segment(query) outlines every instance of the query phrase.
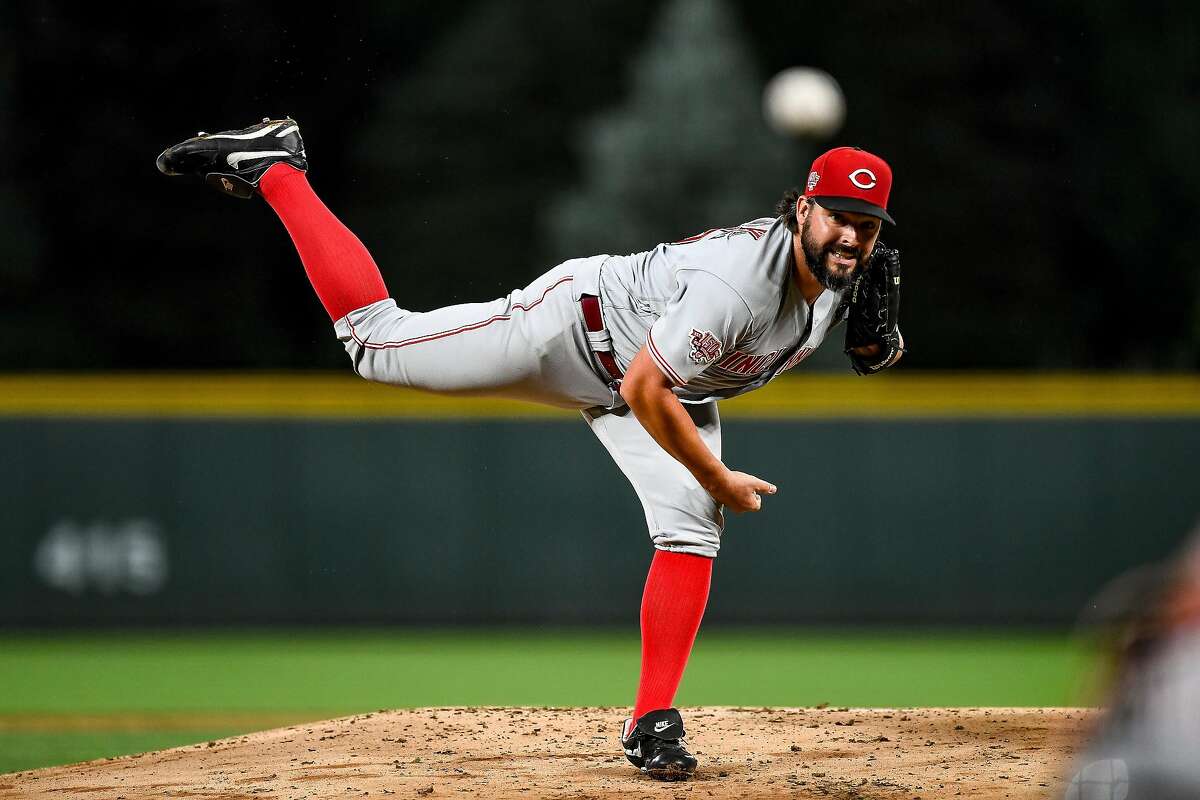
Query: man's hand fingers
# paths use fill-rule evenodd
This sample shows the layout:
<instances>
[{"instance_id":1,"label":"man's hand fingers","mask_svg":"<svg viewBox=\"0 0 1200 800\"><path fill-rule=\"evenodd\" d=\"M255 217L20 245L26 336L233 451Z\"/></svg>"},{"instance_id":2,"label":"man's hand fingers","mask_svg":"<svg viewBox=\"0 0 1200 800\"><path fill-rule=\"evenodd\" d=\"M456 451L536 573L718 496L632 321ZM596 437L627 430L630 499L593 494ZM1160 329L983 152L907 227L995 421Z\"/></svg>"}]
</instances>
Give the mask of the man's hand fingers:
<instances>
[{"instance_id":1,"label":"man's hand fingers","mask_svg":"<svg viewBox=\"0 0 1200 800\"><path fill-rule=\"evenodd\" d=\"M757 492L750 490L732 498L731 501L725 504L727 508L735 513L741 513L757 511L761 509L761 497Z\"/></svg>"},{"instance_id":2,"label":"man's hand fingers","mask_svg":"<svg viewBox=\"0 0 1200 800\"><path fill-rule=\"evenodd\" d=\"M754 511L761 510L762 504L762 494L774 494L777 488L768 483L759 481L751 491L747 510Z\"/></svg>"},{"instance_id":3,"label":"man's hand fingers","mask_svg":"<svg viewBox=\"0 0 1200 800\"><path fill-rule=\"evenodd\" d=\"M777 487L769 482L745 473L730 473L732 480L728 492L714 492L714 496L730 510L736 513L750 512L760 510L762 506L762 495L774 495L777 491Z\"/></svg>"}]
</instances>

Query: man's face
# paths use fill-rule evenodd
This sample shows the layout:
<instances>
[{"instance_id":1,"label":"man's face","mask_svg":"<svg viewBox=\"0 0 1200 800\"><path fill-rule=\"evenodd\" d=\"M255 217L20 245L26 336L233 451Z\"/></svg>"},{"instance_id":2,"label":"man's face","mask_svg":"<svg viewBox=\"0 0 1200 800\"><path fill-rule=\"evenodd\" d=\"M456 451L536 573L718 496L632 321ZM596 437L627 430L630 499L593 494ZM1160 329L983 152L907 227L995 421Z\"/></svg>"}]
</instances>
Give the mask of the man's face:
<instances>
[{"instance_id":1,"label":"man's face","mask_svg":"<svg viewBox=\"0 0 1200 800\"><path fill-rule=\"evenodd\" d=\"M880 228L880 220L872 215L827 209L809 200L799 203L798 214L802 219L800 231L802 247L809 269L821 285L833 291L844 290L863 268L877 240Z\"/></svg>"}]
</instances>

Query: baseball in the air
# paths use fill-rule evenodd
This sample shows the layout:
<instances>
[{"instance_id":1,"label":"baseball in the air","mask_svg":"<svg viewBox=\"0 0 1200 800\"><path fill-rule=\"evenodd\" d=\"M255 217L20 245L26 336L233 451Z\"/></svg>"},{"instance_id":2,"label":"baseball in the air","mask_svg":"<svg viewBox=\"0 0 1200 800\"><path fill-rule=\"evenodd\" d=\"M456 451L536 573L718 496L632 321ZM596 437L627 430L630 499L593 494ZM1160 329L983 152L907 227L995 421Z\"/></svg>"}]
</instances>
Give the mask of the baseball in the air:
<instances>
[{"instance_id":1,"label":"baseball in the air","mask_svg":"<svg viewBox=\"0 0 1200 800\"><path fill-rule=\"evenodd\" d=\"M767 83L764 92L764 110L767 121L777 132L791 136L818 138L830 137L839 130L844 120L846 108L843 94L835 79L825 71L804 67L792 67L780 72Z\"/></svg>"}]
</instances>

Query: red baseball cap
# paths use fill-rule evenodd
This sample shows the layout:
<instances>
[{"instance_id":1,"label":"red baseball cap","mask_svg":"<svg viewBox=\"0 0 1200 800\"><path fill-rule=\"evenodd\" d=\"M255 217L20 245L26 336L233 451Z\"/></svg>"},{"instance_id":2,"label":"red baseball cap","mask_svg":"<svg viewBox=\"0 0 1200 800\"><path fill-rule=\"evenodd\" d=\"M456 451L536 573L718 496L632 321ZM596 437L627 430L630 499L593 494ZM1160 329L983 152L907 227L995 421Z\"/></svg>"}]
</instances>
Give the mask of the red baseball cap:
<instances>
[{"instance_id":1,"label":"red baseball cap","mask_svg":"<svg viewBox=\"0 0 1200 800\"><path fill-rule=\"evenodd\" d=\"M838 147L823 153L813 163L806 184L804 196L809 197L825 208L871 215L896 224L886 209L892 183L892 170L882 158L856 147Z\"/></svg>"}]
</instances>

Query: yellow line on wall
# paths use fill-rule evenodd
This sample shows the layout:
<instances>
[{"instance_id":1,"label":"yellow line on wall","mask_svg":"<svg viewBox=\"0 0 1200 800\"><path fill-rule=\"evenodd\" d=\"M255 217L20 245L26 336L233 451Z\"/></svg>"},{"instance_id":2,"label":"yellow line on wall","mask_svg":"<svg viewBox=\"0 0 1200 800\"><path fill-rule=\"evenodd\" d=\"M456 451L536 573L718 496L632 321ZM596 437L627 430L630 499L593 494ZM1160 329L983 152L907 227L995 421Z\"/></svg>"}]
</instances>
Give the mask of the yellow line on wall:
<instances>
[{"instance_id":1,"label":"yellow line on wall","mask_svg":"<svg viewBox=\"0 0 1200 800\"><path fill-rule=\"evenodd\" d=\"M732 416L736 404L743 404L737 413L757 417L802 417L810 407L817 417L907 418L1116 417L1200 417L1200 375L1089 374L901 373L862 378L855 376L790 376L787 384L778 381L722 407L725 416Z\"/></svg>"},{"instance_id":2,"label":"yellow line on wall","mask_svg":"<svg viewBox=\"0 0 1200 800\"><path fill-rule=\"evenodd\" d=\"M0 375L0 418L86 418L495 419L568 419L577 413L518 401L440 396L368 383L348 373L240 373ZM721 404L725 418L802 419L1082 417L1200 417L1200 375L1021 373L897 373L866 378L820 373L787 375L762 389Z\"/></svg>"},{"instance_id":3,"label":"yellow line on wall","mask_svg":"<svg viewBox=\"0 0 1200 800\"><path fill-rule=\"evenodd\" d=\"M447 397L369 383L349 373L197 373L193 374L67 375L14 376L0 377L0 416L103 417L327 418L492 418L569 416L572 412L507 400Z\"/></svg>"}]
</instances>

